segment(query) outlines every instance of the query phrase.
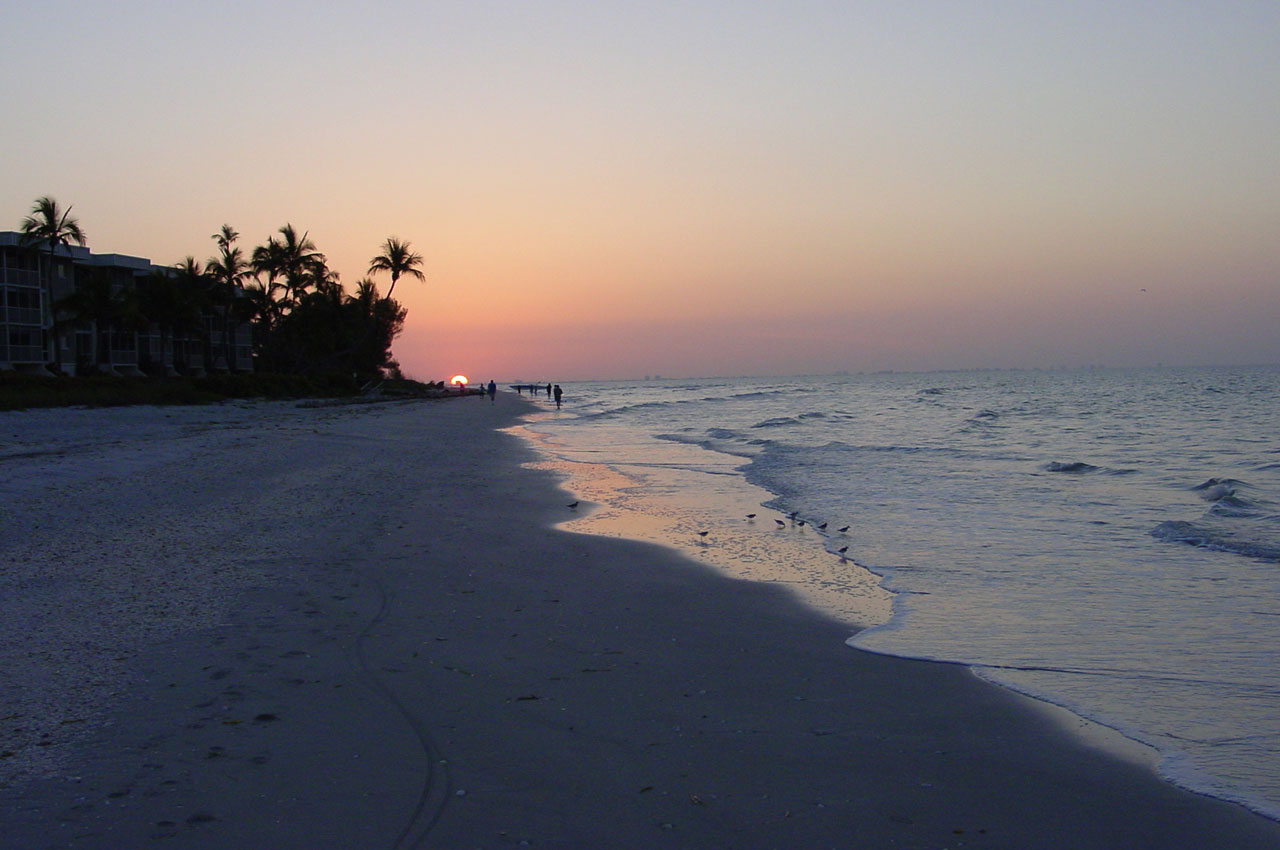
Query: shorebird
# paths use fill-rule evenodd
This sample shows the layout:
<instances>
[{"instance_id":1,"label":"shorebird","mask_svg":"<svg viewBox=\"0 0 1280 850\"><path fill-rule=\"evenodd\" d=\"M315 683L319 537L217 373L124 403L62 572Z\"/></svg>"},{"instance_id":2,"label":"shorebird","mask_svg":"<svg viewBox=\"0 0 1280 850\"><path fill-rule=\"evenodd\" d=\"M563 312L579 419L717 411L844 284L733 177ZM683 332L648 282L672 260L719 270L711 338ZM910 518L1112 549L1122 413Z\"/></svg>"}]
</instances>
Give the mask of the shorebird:
<instances>
[{"instance_id":1,"label":"shorebird","mask_svg":"<svg viewBox=\"0 0 1280 850\"><path fill-rule=\"evenodd\" d=\"M750 513L746 515L747 520L753 519L758 515L755 513Z\"/></svg>"},{"instance_id":2,"label":"shorebird","mask_svg":"<svg viewBox=\"0 0 1280 850\"><path fill-rule=\"evenodd\" d=\"M775 523L780 527L785 527L785 523L781 520L775 519Z\"/></svg>"},{"instance_id":3,"label":"shorebird","mask_svg":"<svg viewBox=\"0 0 1280 850\"><path fill-rule=\"evenodd\" d=\"M698 536L705 541L705 539L710 532L706 530L698 531Z\"/></svg>"},{"instance_id":4,"label":"shorebird","mask_svg":"<svg viewBox=\"0 0 1280 850\"><path fill-rule=\"evenodd\" d=\"M823 523L817 526L816 527L820 530L824 530L827 528L828 524L827 522L823 522Z\"/></svg>"},{"instance_id":5,"label":"shorebird","mask_svg":"<svg viewBox=\"0 0 1280 850\"><path fill-rule=\"evenodd\" d=\"M797 522L797 526L803 527L806 525L805 521L801 520Z\"/></svg>"},{"instance_id":6,"label":"shorebird","mask_svg":"<svg viewBox=\"0 0 1280 850\"><path fill-rule=\"evenodd\" d=\"M839 533L843 533L848 531L849 527L848 525L845 526L838 529Z\"/></svg>"},{"instance_id":7,"label":"shorebird","mask_svg":"<svg viewBox=\"0 0 1280 850\"><path fill-rule=\"evenodd\" d=\"M848 546L845 546L838 549L838 553L843 558L846 552L847 552Z\"/></svg>"},{"instance_id":8,"label":"shorebird","mask_svg":"<svg viewBox=\"0 0 1280 850\"><path fill-rule=\"evenodd\" d=\"M574 501L574 502L567 505L568 509L576 509L579 505L580 501Z\"/></svg>"}]
</instances>

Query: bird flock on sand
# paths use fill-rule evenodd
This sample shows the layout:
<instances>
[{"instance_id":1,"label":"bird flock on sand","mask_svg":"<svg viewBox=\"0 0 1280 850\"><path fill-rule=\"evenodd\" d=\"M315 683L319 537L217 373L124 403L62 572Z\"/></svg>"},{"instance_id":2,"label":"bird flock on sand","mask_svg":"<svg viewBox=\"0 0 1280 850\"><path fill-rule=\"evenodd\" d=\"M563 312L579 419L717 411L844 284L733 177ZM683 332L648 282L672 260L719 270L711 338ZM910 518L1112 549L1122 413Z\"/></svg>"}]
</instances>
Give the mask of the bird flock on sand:
<instances>
[{"instance_id":1,"label":"bird flock on sand","mask_svg":"<svg viewBox=\"0 0 1280 850\"><path fill-rule=\"evenodd\" d=\"M829 521L823 521L819 523L813 523L800 518L797 512L792 512L787 515L787 520L775 518L774 522L778 530L787 528L789 523L792 527L803 528L810 525L825 536L830 536L827 532ZM836 552L842 560L846 560L846 554L850 546L845 545L838 548ZM707 537L711 533L707 530L701 530L697 532L701 543L705 544ZM837 528L834 533L844 535L849 531L851 525L845 525ZM749 513L744 516L749 523L753 523L758 513Z\"/></svg>"},{"instance_id":2,"label":"bird flock on sand","mask_svg":"<svg viewBox=\"0 0 1280 850\"><path fill-rule=\"evenodd\" d=\"M792 526L800 528L806 527L807 523L805 519L800 519L797 512L791 512L786 516ZM711 532L705 529L697 531L698 542L706 546L707 539ZM814 528L825 534L829 526L828 520L813 524ZM846 560L846 556L849 546L845 545L838 548L836 552L842 561ZM781 519L774 518L777 529L782 529L788 527L788 522ZM845 535L849 530L851 525L844 525L834 530L836 534ZM566 505L569 510L575 510L580 506L580 501L576 500ZM754 522L758 514L753 512L745 515L747 522Z\"/></svg>"}]
</instances>

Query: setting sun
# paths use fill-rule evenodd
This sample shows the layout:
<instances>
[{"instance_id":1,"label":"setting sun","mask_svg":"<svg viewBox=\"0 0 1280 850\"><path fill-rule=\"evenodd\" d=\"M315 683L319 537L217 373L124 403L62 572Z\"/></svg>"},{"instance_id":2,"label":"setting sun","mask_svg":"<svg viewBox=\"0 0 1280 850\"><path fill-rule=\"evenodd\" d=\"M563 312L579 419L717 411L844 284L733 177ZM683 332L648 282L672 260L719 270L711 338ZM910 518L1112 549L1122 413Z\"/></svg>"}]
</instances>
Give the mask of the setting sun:
<instances>
[{"instance_id":1,"label":"setting sun","mask_svg":"<svg viewBox=\"0 0 1280 850\"><path fill-rule=\"evenodd\" d=\"M465 385L469 383L469 379L464 375L455 375L450 382L451 385Z\"/></svg>"}]
</instances>

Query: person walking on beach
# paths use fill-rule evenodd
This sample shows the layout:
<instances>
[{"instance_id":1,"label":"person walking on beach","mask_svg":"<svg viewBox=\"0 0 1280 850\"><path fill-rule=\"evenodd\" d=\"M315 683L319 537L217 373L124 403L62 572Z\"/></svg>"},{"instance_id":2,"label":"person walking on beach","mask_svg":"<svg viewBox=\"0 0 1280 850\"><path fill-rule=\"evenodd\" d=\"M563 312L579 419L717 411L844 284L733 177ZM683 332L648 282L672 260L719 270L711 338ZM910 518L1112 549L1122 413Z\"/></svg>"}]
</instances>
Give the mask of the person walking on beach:
<instances>
[{"instance_id":1,"label":"person walking on beach","mask_svg":"<svg viewBox=\"0 0 1280 850\"><path fill-rule=\"evenodd\" d=\"M552 395L552 386L549 382L546 386L546 394L549 399Z\"/></svg>"},{"instance_id":2,"label":"person walking on beach","mask_svg":"<svg viewBox=\"0 0 1280 850\"><path fill-rule=\"evenodd\" d=\"M496 383L491 379L487 386L487 391L492 405L494 401L496 396L497 387L496 389Z\"/></svg>"},{"instance_id":3,"label":"person walking on beach","mask_svg":"<svg viewBox=\"0 0 1280 850\"><path fill-rule=\"evenodd\" d=\"M553 391L557 410L561 408L561 401L563 393L560 385L556 384Z\"/></svg>"}]
</instances>

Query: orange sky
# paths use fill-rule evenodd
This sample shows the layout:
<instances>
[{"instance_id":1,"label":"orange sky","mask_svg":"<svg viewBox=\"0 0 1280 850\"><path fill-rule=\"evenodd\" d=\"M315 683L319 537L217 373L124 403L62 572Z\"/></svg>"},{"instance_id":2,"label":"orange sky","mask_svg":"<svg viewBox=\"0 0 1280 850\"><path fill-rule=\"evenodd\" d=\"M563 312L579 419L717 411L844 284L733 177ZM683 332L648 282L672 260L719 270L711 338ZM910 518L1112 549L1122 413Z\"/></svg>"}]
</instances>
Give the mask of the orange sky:
<instances>
[{"instance_id":1,"label":"orange sky","mask_svg":"<svg viewBox=\"0 0 1280 850\"><path fill-rule=\"evenodd\" d=\"M41 194L73 205L95 251L137 254L165 263L212 254L211 233L228 221L252 247L287 221L308 232L351 285L387 236L406 238L426 257L427 284L403 280L396 292L411 313L395 354L412 376L513 379L810 373L838 370L1279 361L1280 176L1273 149L1280 132L1280 6L1167 4L1157 20L1139 3L1020 4L732 3L398 3L201 7L127 0L106 17L69 2L19 8L0 38L13 78L0 94L1 198L13 228Z\"/></svg>"}]
</instances>

